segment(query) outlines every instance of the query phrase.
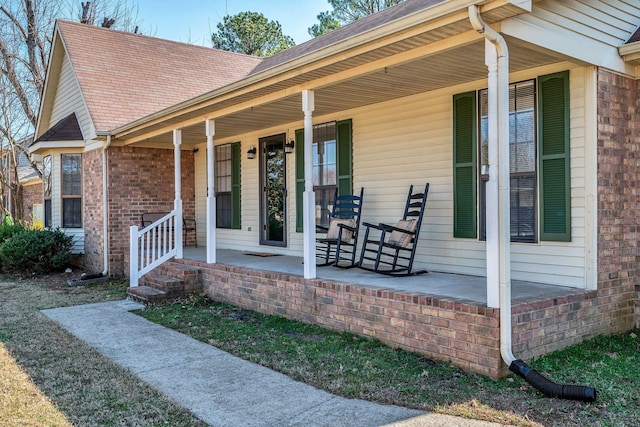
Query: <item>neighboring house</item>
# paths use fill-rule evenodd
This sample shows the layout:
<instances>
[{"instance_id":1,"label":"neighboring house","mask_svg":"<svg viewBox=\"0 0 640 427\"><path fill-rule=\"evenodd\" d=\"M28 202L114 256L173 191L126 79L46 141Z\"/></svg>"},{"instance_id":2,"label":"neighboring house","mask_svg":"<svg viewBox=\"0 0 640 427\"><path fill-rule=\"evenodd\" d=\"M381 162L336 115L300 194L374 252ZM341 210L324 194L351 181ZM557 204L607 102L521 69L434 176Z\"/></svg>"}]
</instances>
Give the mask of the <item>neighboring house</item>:
<instances>
[{"instance_id":1,"label":"neighboring house","mask_svg":"<svg viewBox=\"0 0 640 427\"><path fill-rule=\"evenodd\" d=\"M33 168L28 155L21 151L17 151L17 174L18 186L16 187L14 183L16 179L14 172L14 155L8 150L4 150L2 158L2 170L4 174L3 183L4 183L2 201L6 212L15 220L20 220L30 224L34 222L43 222L40 215L42 212L42 182L39 173ZM19 142L19 144L28 148L31 144L34 138L30 137ZM17 196L9 190L13 187L18 192ZM21 205L19 209L18 204Z\"/></svg>"},{"instance_id":2,"label":"neighboring house","mask_svg":"<svg viewBox=\"0 0 640 427\"><path fill-rule=\"evenodd\" d=\"M22 190L22 220L29 224L40 225L44 225L43 196L43 189L41 175L34 169L28 156L20 152L18 164L18 177Z\"/></svg>"},{"instance_id":3,"label":"neighboring house","mask_svg":"<svg viewBox=\"0 0 640 427\"><path fill-rule=\"evenodd\" d=\"M33 152L43 157L46 225L61 227L83 241L86 268L119 276L129 274L130 225L139 225L141 213L176 210L176 216L196 217L198 245L207 250L206 292L236 303L378 337L386 342L452 361L461 366L494 376L505 374L499 351L498 285L511 279L574 288L573 296L514 305L514 346L526 357L536 356L597 334L626 331L639 321L637 246L639 136L640 4L622 1L410 0L268 58L257 58L61 21L57 22ZM315 281L312 225L320 220L333 189L365 189L364 222L395 222L410 183L431 186L415 264L430 271L487 277L487 300L485 305L470 304L463 295L453 302L411 294L391 298L409 315L393 322L399 310L379 292ZM251 275L214 263L219 249L305 255L300 277L263 275L250 290L238 291ZM310 309L283 291L285 283L310 295ZM497 55L489 27L503 36L508 50ZM352 300L352 310L345 315L326 301ZM498 189L496 170L501 168L508 183ZM294 153L286 156L283 149L295 141ZM411 331L406 320L423 326ZM303 201L315 206L303 214ZM313 147L305 153L305 142L313 139ZM358 310L370 313L356 322ZM508 213L511 221L498 221Z\"/></svg>"}]
</instances>

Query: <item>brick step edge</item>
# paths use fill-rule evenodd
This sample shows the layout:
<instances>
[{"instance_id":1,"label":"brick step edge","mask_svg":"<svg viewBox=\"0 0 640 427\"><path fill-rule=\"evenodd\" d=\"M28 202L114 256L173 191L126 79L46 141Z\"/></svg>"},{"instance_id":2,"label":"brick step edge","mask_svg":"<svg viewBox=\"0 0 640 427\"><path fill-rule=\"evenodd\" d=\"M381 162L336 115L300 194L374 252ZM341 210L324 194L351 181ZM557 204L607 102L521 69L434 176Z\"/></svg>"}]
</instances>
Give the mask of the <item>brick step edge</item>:
<instances>
[{"instance_id":1,"label":"brick step edge","mask_svg":"<svg viewBox=\"0 0 640 427\"><path fill-rule=\"evenodd\" d=\"M127 290L127 294L130 299L137 302L144 304L154 303L166 301L172 298L165 292L151 287L145 286L138 286L136 287L129 287Z\"/></svg>"}]
</instances>

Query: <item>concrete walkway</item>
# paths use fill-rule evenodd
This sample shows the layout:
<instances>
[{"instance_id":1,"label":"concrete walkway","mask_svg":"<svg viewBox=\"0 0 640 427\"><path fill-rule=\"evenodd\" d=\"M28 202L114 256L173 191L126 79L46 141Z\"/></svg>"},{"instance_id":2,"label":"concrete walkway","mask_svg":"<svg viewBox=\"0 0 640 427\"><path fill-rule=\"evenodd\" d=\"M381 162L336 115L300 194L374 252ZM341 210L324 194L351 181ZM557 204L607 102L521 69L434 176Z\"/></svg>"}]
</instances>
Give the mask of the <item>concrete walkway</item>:
<instances>
[{"instance_id":1,"label":"concrete walkway","mask_svg":"<svg viewBox=\"0 0 640 427\"><path fill-rule=\"evenodd\" d=\"M153 323L129 312L143 306L127 300L45 310L44 314L118 364L170 397L197 417L213 426L307 426L356 427L390 426L401 427L434 426L499 426L492 423L473 421L360 400L338 397L291 379L286 376L256 364L238 358L209 345L197 341L185 335Z\"/></svg>"}]
</instances>

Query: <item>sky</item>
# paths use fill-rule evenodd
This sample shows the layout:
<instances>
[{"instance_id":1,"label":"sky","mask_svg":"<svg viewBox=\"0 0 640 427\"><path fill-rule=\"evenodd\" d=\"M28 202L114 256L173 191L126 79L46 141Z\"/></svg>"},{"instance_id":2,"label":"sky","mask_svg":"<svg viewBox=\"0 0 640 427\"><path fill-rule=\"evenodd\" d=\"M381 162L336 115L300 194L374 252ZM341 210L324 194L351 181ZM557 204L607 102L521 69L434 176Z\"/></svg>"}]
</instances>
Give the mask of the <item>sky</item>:
<instances>
[{"instance_id":1,"label":"sky","mask_svg":"<svg viewBox=\"0 0 640 427\"><path fill-rule=\"evenodd\" d=\"M166 39L211 47L211 34L218 31L216 26L226 14L232 15L247 11L262 13L268 20L278 21L282 26L284 34L293 37L297 45L312 38L307 32L308 28L317 22L317 16L320 12L331 10L327 0L137 0L138 6L138 18L142 23L140 27L143 34Z\"/></svg>"}]
</instances>

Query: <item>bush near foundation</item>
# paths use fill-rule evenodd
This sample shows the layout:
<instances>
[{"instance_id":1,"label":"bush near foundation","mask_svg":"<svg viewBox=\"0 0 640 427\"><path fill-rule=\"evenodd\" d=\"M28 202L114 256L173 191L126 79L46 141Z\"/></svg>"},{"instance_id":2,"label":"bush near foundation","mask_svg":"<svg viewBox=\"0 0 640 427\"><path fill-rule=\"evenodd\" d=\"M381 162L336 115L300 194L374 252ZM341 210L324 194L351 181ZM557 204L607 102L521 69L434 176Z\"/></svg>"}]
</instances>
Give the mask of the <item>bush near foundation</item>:
<instances>
[{"instance_id":1,"label":"bush near foundation","mask_svg":"<svg viewBox=\"0 0 640 427\"><path fill-rule=\"evenodd\" d=\"M11 223L5 219L0 225L0 245L13 236L20 233L25 231L26 229L24 225Z\"/></svg>"},{"instance_id":2,"label":"bush near foundation","mask_svg":"<svg viewBox=\"0 0 640 427\"><path fill-rule=\"evenodd\" d=\"M71 236L67 236L59 230L35 230L29 229L14 235L6 240L0 247L0 260L3 272L15 273L44 274L64 269L72 257L71 250L73 245Z\"/></svg>"}]
</instances>

